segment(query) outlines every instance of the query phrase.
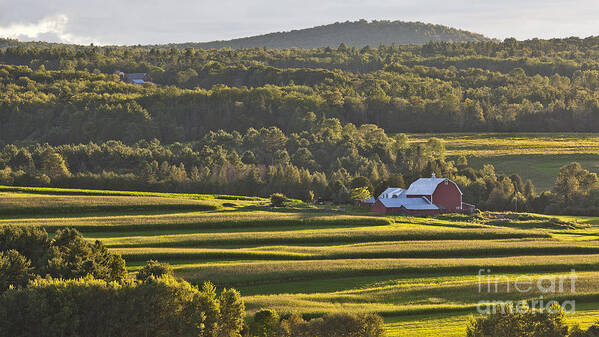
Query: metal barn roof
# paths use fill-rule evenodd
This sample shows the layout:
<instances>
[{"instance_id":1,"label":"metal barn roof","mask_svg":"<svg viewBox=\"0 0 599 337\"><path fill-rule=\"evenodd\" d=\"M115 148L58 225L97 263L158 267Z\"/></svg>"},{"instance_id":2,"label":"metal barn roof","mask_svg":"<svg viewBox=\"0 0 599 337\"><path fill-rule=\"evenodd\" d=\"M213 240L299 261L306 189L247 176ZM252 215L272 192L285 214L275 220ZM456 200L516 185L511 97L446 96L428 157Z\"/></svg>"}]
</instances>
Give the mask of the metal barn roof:
<instances>
[{"instance_id":1,"label":"metal barn roof","mask_svg":"<svg viewBox=\"0 0 599 337\"><path fill-rule=\"evenodd\" d=\"M389 198L379 199L384 206L388 208L398 208L403 207L408 210L437 210L440 208L434 204L430 203L427 199L423 197L417 198L408 198L403 196L396 198Z\"/></svg>"},{"instance_id":2,"label":"metal barn roof","mask_svg":"<svg viewBox=\"0 0 599 337\"><path fill-rule=\"evenodd\" d=\"M378 199L388 198L399 197L405 190L401 188L393 187L389 187L379 195Z\"/></svg>"},{"instance_id":3,"label":"metal barn roof","mask_svg":"<svg viewBox=\"0 0 599 337\"><path fill-rule=\"evenodd\" d=\"M125 76L125 78L131 81L138 79L138 80L142 80L146 77L147 73L127 73L123 75Z\"/></svg>"},{"instance_id":4,"label":"metal barn roof","mask_svg":"<svg viewBox=\"0 0 599 337\"><path fill-rule=\"evenodd\" d=\"M421 178L412 183L406 191L406 195L432 195L435 191L438 185L446 181L451 182L448 178L436 178L434 173L431 178ZM460 189L456 183L456 186L460 194L463 194Z\"/></svg>"},{"instance_id":5,"label":"metal barn roof","mask_svg":"<svg viewBox=\"0 0 599 337\"><path fill-rule=\"evenodd\" d=\"M409 195L432 195L436 189L438 185L448 179L445 178L437 178L434 177L430 178L421 178L412 183L405 194Z\"/></svg>"}]
</instances>

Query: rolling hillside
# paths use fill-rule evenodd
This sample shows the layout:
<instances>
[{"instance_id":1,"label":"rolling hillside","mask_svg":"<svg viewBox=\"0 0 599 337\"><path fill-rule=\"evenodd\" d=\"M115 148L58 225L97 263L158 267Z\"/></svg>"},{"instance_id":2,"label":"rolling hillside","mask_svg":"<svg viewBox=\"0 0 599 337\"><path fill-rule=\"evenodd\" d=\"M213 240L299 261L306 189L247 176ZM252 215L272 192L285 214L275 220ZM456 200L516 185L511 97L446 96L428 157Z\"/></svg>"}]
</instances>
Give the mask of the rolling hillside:
<instances>
[{"instance_id":1,"label":"rolling hillside","mask_svg":"<svg viewBox=\"0 0 599 337\"><path fill-rule=\"evenodd\" d=\"M231 48L235 49L264 47L276 49L286 49L294 47L310 49L324 47L336 47L343 43L348 46L364 47L368 45L375 47L381 45L393 45L422 44L432 41L461 42L477 42L491 40L482 35L441 25L426 24L419 22L387 21L373 21L359 20L361 21L337 23L310 28L283 32L279 32L224 41L216 41L201 43L169 44L168 47L216 49L225 48Z\"/></svg>"},{"instance_id":2,"label":"rolling hillside","mask_svg":"<svg viewBox=\"0 0 599 337\"><path fill-rule=\"evenodd\" d=\"M265 47L275 49L286 49L294 47L308 49L324 47L337 47L342 43L348 46L363 47L367 46L376 47L383 45L389 46L393 44L397 45L424 44L430 42L478 42L491 41L491 39L480 34L441 25L418 22L390 21L371 21L361 20L357 21L336 22L332 24L281 32L276 32L260 35L224 40L204 42L175 43L155 45L139 45L130 47L143 48L155 48L160 49L167 48L184 49L191 48L212 49L231 48L236 49ZM9 48L66 48L85 49L90 46L38 41L26 42L13 39L0 38L0 49Z\"/></svg>"},{"instance_id":3,"label":"rolling hillside","mask_svg":"<svg viewBox=\"0 0 599 337\"><path fill-rule=\"evenodd\" d=\"M382 216L362 210L336 208L293 202L286 208L271 208L266 199L211 195L144 193L61 189L13 188L1 186L0 191L0 225L41 226L51 233L63 227L77 228L90 240L99 240L125 258L132 277L149 258L173 264L176 275L196 284L209 280L219 288L232 287L240 291L250 314L261 308L275 308L279 313L298 312L310 317L338 311L379 313L384 316L388 336L463 336L470 315L475 314L478 301L546 298L576 299L576 314L565 316L569 324L578 323L585 327L594 322L599 312L598 297L599 219L595 217L555 217L531 214L485 212L478 215L448 215L429 217ZM556 275L567 275L572 268L577 269L576 293L541 293L537 290L521 293L505 290L506 285L524 274L535 280ZM492 276L501 275L500 291L491 293L478 291L478 271L481 267L492 269Z\"/></svg>"},{"instance_id":4,"label":"rolling hillside","mask_svg":"<svg viewBox=\"0 0 599 337\"><path fill-rule=\"evenodd\" d=\"M497 172L508 175L516 173L527 179L531 179L538 193L548 191L553 188L557 176L561 167L572 162L578 162L586 169L595 173L599 173L599 136L595 133L455 133L451 134L411 134L410 139L416 143L424 143L432 136L442 139L447 150L447 154L450 159L455 160L460 156L465 156L472 167L479 169L486 164L492 164Z\"/></svg>"}]
</instances>

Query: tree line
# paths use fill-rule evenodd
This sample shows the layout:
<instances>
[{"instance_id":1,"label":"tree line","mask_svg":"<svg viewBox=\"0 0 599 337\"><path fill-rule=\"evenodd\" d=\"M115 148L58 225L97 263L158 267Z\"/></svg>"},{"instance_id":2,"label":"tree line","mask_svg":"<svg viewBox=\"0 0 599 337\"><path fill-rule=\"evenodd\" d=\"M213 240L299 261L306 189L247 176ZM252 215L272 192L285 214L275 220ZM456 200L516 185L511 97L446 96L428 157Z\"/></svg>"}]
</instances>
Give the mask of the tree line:
<instances>
[{"instance_id":1,"label":"tree line","mask_svg":"<svg viewBox=\"0 0 599 337\"><path fill-rule=\"evenodd\" d=\"M282 330L270 331L262 309L255 316L250 327L245 321L245 306L239 292L233 289L222 289L219 293L211 283L205 282L198 287L176 277L168 264L150 261L137 272L135 278L129 277L125 268L125 261L118 255L110 253L101 242L90 243L75 229L59 229L52 238L40 227L1 226L0 231L0 335L20 337L34 336L87 337L115 336L140 337L152 336L253 337L297 336L316 337L334 336L379 337L384 335L382 319L376 315L354 314L334 314L308 321L297 315L290 315Z\"/></svg>"},{"instance_id":2,"label":"tree line","mask_svg":"<svg viewBox=\"0 0 599 337\"><path fill-rule=\"evenodd\" d=\"M248 130L244 133L213 130L196 142L164 144L157 140L136 142L133 146L113 140L98 144L57 145L39 144L25 146L7 145L0 150L0 185L45 186L100 189L229 194L266 197L274 193L283 193L287 196L311 202L315 197L339 203L349 203L369 195L377 196L389 186L406 187L420 177L429 177L433 174L454 180L463 192L463 199L483 210L533 211L541 213L590 215L599 213L599 178L576 163L564 166L560 171L553 189L539 194L530 180L524 181L518 174L506 175L497 173L491 164L478 169L471 167L466 157L446 158L443 142L435 137L423 142L412 141L405 134L389 135L376 125L342 125L338 119L324 119L309 131L287 134L275 127Z\"/></svg>"}]
</instances>

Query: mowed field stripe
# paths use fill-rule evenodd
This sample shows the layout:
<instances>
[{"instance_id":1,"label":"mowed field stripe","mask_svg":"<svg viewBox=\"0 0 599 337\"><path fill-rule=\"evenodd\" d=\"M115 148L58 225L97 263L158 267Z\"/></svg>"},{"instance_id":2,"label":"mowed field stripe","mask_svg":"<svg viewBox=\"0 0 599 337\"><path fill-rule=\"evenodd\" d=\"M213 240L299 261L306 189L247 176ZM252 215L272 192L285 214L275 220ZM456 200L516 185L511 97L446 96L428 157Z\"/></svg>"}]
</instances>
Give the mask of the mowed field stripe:
<instances>
[{"instance_id":1,"label":"mowed field stripe","mask_svg":"<svg viewBox=\"0 0 599 337\"><path fill-rule=\"evenodd\" d=\"M498 239L527 238L551 238L550 234L541 232L508 229L502 228L465 229L419 226L381 226L377 227L361 227L337 229L254 232L216 233L206 233L190 234L98 238L109 247L115 248L150 247L193 247L238 245L239 246L296 244L356 243L394 241L433 240L475 240Z\"/></svg>"},{"instance_id":2,"label":"mowed field stripe","mask_svg":"<svg viewBox=\"0 0 599 337\"><path fill-rule=\"evenodd\" d=\"M384 226L392 224L392 220L383 217L371 216L333 215L313 213L301 213L297 212L289 213L256 211L247 213L219 212L194 212L167 214L157 214L105 216L51 218L8 219L0 220L0 225L34 225L41 226L50 231L54 231L60 228L68 227L75 228L85 233L102 232L151 231L162 230L223 230L258 227L273 229L273 230L307 226L337 226L341 227Z\"/></svg>"},{"instance_id":3,"label":"mowed field stripe","mask_svg":"<svg viewBox=\"0 0 599 337\"><path fill-rule=\"evenodd\" d=\"M539 241L521 240L421 241L388 242L334 246L267 246L251 248L152 248L148 247L126 248L114 248L113 251L120 254L128 261L145 261L151 259L158 259L162 261L237 259L268 260L308 260L331 259L370 259L393 258L435 258L504 256L580 254L599 254L599 242L592 241L568 242L540 239Z\"/></svg>"},{"instance_id":4,"label":"mowed field stripe","mask_svg":"<svg viewBox=\"0 0 599 337\"><path fill-rule=\"evenodd\" d=\"M175 268L178 275L192 281L210 280L221 286L244 285L281 282L305 279L316 279L339 278L349 276L395 274L410 273L414 275L436 273L463 273L476 274L481 269L490 269L494 272L566 272L572 269L580 271L594 271L599 270L599 253L588 255L566 255L512 256L506 257L426 259L415 258L411 259L355 259L290 261L258 261L237 263L233 262L204 264L179 264Z\"/></svg>"}]
</instances>

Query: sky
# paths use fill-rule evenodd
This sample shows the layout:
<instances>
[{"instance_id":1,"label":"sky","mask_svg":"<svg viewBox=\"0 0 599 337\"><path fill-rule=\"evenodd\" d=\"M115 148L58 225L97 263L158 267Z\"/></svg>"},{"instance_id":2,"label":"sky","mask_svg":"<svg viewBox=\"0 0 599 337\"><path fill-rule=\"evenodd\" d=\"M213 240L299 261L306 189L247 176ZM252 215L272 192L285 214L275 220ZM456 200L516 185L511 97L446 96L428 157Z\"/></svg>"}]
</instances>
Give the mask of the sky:
<instances>
[{"instance_id":1,"label":"sky","mask_svg":"<svg viewBox=\"0 0 599 337\"><path fill-rule=\"evenodd\" d=\"M415 21L445 25L475 32L499 39L514 37L520 40L537 37L544 38L599 35L599 1L595 0L378 0L304 0L298 1L276 0L37 0L0 0L0 37L14 38L25 41L41 41L104 45L127 45L224 40L261 34L305 28L337 22L354 21L361 19Z\"/></svg>"}]
</instances>

